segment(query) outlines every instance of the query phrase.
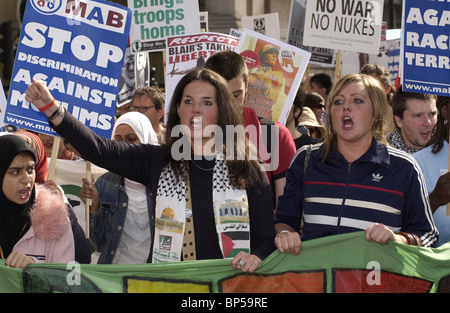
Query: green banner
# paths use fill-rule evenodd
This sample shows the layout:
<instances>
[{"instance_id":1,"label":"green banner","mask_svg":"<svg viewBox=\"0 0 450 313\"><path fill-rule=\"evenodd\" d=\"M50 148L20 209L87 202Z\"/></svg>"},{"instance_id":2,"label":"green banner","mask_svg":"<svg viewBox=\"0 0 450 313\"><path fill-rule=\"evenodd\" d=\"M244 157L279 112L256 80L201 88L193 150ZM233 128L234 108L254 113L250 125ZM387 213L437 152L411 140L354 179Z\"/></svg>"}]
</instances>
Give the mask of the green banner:
<instances>
[{"instance_id":1,"label":"green banner","mask_svg":"<svg viewBox=\"0 0 450 313\"><path fill-rule=\"evenodd\" d=\"M125 265L34 264L25 269L17 269L6 267L3 260L0 264L0 292L25 293L52 292L77 293L206 293L287 293L299 292L328 293L355 292L359 293L374 292L388 293L395 292L413 293L450 292L450 242L437 249L417 247L394 243L383 245L367 242L362 232L329 237L303 242L300 254L296 256L275 252L266 259L255 273L247 274L231 269L230 260L212 260L157 264Z\"/></svg>"}]
</instances>

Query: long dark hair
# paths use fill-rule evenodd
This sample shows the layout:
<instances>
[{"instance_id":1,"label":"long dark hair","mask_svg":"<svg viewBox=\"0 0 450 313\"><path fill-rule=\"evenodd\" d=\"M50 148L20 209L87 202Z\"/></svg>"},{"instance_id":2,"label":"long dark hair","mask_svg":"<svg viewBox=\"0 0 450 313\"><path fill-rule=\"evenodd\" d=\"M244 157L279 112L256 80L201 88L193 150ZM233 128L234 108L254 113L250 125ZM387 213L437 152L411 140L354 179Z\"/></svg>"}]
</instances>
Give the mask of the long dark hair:
<instances>
[{"instance_id":1,"label":"long dark hair","mask_svg":"<svg viewBox=\"0 0 450 313\"><path fill-rule=\"evenodd\" d=\"M446 116L442 116L442 109L445 105L449 110L450 97L438 96L436 104L438 112L437 121L433 129L432 135L428 144L428 146L432 146L432 153L437 153L443 148L444 144L444 140L446 140L448 133L448 122Z\"/></svg>"},{"instance_id":2,"label":"long dark hair","mask_svg":"<svg viewBox=\"0 0 450 313\"><path fill-rule=\"evenodd\" d=\"M190 83L194 81L199 81L206 82L215 87L218 109L218 127L222 129L224 137L222 143L228 143L226 130L227 126L234 126L243 125L243 119L241 111L236 103L227 83L225 79L218 74L208 69L194 69L183 77L179 82L176 87L171 100L166 128L165 141L168 149L167 164L171 164L172 168L177 176L182 175L188 175L183 164L187 160L175 160L171 154L172 147L177 140L183 140L183 134L175 132L173 135L171 130L180 125L180 119L178 115L178 108L180 104L185 87ZM231 148L234 150L234 159L226 159L229 173L230 183L237 188L248 188L256 182L260 173L260 166L257 160L252 160L246 152L244 160L236 160L237 151L239 150L239 143L245 143L244 151L248 151L252 149L251 144L248 140L238 140L236 133L233 133L234 137L232 141L235 145ZM228 147L224 145L222 149L225 159L227 154L226 151Z\"/></svg>"}]
</instances>

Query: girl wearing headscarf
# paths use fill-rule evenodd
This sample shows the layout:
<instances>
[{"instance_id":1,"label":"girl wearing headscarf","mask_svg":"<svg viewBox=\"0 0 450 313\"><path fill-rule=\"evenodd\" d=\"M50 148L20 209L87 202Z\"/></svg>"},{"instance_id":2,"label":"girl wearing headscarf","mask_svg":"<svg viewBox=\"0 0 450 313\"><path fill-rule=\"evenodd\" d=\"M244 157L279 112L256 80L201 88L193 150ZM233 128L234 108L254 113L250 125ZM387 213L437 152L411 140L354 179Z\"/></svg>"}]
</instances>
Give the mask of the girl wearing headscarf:
<instances>
[{"instance_id":1,"label":"girl wearing headscarf","mask_svg":"<svg viewBox=\"0 0 450 313\"><path fill-rule=\"evenodd\" d=\"M0 246L1 258L6 258L6 265L13 267L24 267L32 263L66 263L74 260L74 241L66 207L61 197L50 190L41 185L35 184L35 170L36 158L30 146L24 139L14 135L5 135L0 137L0 177L2 177L2 187L0 193Z\"/></svg>"},{"instance_id":2,"label":"girl wearing headscarf","mask_svg":"<svg viewBox=\"0 0 450 313\"><path fill-rule=\"evenodd\" d=\"M87 264L91 263L91 252L82 227L79 225L77 217L72 207L67 199L64 195L62 188L50 180L47 180L48 171L47 160L47 154L40 137L28 131L20 129L13 133L13 134L21 137L26 140L32 149L36 158L35 171L36 175L35 182L38 184L44 184L49 189L61 195L66 204L68 211L73 233L75 244L75 261L82 264Z\"/></svg>"},{"instance_id":3,"label":"girl wearing headscarf","mask_svg":"<svg viewBox=\"0 0 450 313\"><path fill-rule=\"evenodd\" d=\"M33 150L35 154L36 158L36 162L35 167L36 177L35 182L39 184L43 184L47 179L48 172L47 159L47 154L45 150L42 142L38 136L32 133L22 129L18 129L14 134L20 136L27 141Z\"/></svg>"},{"instance_id":4,"label":"girl wearing headscarf","mask_svg":"<svg viewBox=\"0 0 450 313\"><path fill-rule=\"evenodd\" d=\"M91 184L83 178L83 186L80 195L83 200L90 198L94 200L90 209L94 217L90 237L97 249L101 254L98 261L99 264L138 264L147 263L151 249L152 235L154 228L154 211L149 189L139 183L110 172L98 178L95 184ZM141 143L158 145L158 139L149 119L144 114L137 112L129 112L118 118L114 126L112 139L137 144Z\"/></svg>"}]
</instances>

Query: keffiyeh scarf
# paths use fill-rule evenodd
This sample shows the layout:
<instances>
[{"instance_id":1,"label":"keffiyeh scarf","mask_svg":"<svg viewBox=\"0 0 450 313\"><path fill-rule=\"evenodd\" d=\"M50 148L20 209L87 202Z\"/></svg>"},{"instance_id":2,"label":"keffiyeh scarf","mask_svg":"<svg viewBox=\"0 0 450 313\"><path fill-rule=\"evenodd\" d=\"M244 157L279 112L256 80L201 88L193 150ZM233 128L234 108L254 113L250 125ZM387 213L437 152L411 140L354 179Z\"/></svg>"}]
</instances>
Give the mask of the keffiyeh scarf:
<instances>
[{"instance_id":1,"label":"keffiyeh scarf","mask_svg":"<svg viewBox=\"0 0 450 313\"><path fill-rule=\"evenodd\" d=\"M177 180L170 164L163 169L160 176L156 200L155 217L155 240L153 246L153 257L152 262L156 263L163 262L175 262L181 260L185 221L192 214L186 205L186 201L190 194L185 191L189 186L188 179L180 176ZM222 155L217 155L213 172L213 205L218 241L224 258L231 258L240 251L250 252L250 222L246 189L235 189L229 182L227 164ZM186 162L182 162L182 172L186 171ZM193 213L195 217L195 207Z\"/></svg>"},{"instance_id":2,"label":"keffiyeh scarf","mask_svg":"<svg viewBox=\"0 0 450 313\"><path fill-rule=\"evenodd\" d=\"M406 145L402 136L400 130L397 129L392 133L387 136L387 140L391 146L400 150L407 152L407 153L412 154L420 150L420 149L413 148Z\"/></svg>"}]
</instances>

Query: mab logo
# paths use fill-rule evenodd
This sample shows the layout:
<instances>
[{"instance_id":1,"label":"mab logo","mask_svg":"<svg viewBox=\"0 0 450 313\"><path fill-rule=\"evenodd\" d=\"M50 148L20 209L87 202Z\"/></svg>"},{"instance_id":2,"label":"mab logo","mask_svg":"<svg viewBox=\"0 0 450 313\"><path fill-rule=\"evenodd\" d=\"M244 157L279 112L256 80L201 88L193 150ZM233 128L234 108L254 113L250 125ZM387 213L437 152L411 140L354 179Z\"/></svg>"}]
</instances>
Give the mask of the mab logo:
<instances>
[{"instance_id":1,"label":"mab logo","mask_svg":"<svg viewBox=\"0 0 450 313\"><path fill-rule=\"evenodd\" d=\"M58 11L60 8L62 4L62 0L32 0L30 1L35 10L36 10L41 13L47 15L52 14Z\"/></svg>"},{"instance_id":2,"label":"mab logo","mask_svg":"<svg viewBox=\"0 0 450 313\"><path fill-rule=\"evenodd\" d=\"M35 10L42 14L47 15L55 14L60 15L65 15L69 19L74 21L70 24L80 24L76 21L83 21L89 24L94 25L114 28L115 29L120 29L124 27L126 16L126 11L116 8L110 6L99 2L86 0L31 0L30 2Z\"/></svg>"},{"instance_id":3,"label":"mab logo","mask_svg":"<svg viewBox=\"0 0 450 313\"><path fill-rule=\"evenodd\" d=\"M83 20L91 24L97 24L104 25L109 27L118 28L122 28L124 25L125 17L124 12L120 12L120 10L114 10L109 6L102 5L101 3L97 3L93 1L83 2L84 1L67 0L67 4L65 9L65 13L71 18L78 20Z\"/></svg>"}]
</instances>

